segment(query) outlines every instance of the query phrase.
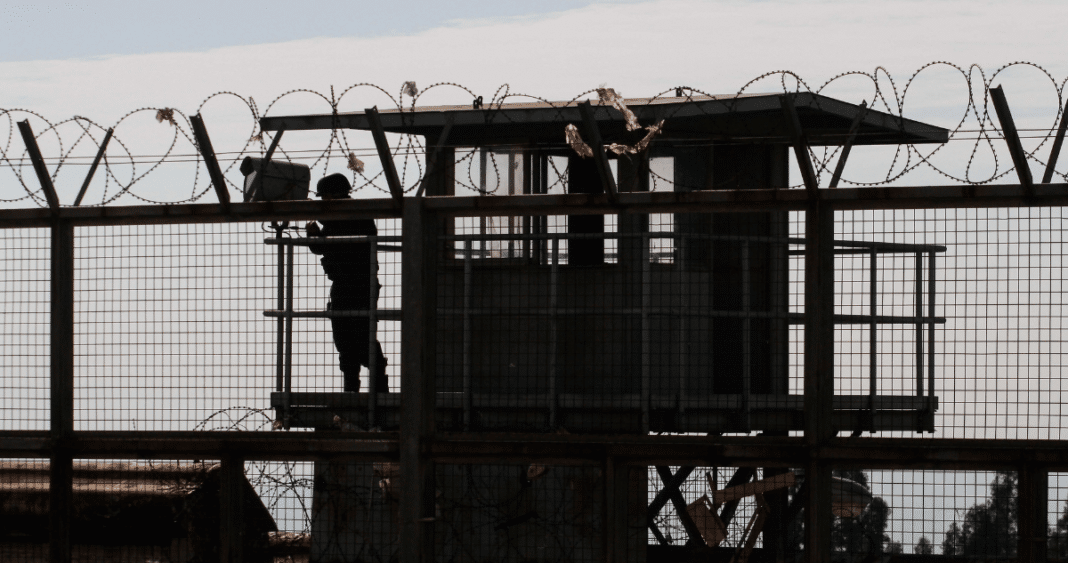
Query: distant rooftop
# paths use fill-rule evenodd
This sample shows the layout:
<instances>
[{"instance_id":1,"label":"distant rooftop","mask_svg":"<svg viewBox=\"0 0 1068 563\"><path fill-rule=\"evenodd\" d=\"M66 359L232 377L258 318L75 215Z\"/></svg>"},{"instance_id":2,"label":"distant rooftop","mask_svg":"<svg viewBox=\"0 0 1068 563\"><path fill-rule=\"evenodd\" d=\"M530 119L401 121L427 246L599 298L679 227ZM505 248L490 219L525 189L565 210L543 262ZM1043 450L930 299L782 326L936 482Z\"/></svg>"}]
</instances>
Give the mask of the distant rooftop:
<instances>
[{"instance_id":1,"label":"distant rooftop","mask_svg":"<svg viewBox=\"0 0 1068 563\"><path fill-rule=\"evenodd\" d=\"M453 124L446 144L454 146L482 146L509 145L559 147L564 145L566 124L581 122L577 100L561 102L540 101L485 105L479 108L458 105L379 109L383 128L387 132L437 137L450 118ZM633 112L643 127L664 120L664 128L655 142L659 145L709 142L718 143L789 143L781 101L781 93L678 97L634 98L624 100L625 105ZM804 92L791 95L810 145L823 146L844 144L853 121L859 112L864 112L854 145L892 145L948 142L947 129L885 113L817 94ZM364 112L263 117L260 127L271 132L283 127L288 131L342 129L369 130L370 124ZM591 100L604 142L632 144L645 134L645 130L627 131L623 114L608 103Z\"/></svg>"}]
</instances>

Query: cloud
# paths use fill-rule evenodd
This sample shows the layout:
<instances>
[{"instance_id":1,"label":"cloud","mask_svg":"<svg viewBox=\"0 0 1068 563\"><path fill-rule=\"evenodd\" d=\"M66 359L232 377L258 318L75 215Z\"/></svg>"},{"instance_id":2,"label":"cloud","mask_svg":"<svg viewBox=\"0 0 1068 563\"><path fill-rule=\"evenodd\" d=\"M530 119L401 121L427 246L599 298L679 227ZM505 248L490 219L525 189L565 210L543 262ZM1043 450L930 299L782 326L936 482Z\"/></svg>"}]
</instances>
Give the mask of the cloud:
<instances>
[{"instance_id":1,"label":"cloud","mask_svg":"<svg viewBox=\"0 0 1068 563\"><path fill-rule=\"evenodd\" d=\"M814 89L841 73L856 71L875 74L880 66L892 74L892 86L884 71L880 79L888 104L895 104L893 88L903 91L912 72L933 60L948 60L966 69L972 63L982 64L988 72L1009 61L1030 59L1045 65L1057 82L1068 73L1068 58L1061 54L1059 24L1068 18L1068 3L1029 3L1027 10L989 0L918 2L821 1L663 0L650 2L598 4L548 15L464 22L404 36L368 38L323 38L185 52L114 56L89 59L0 63L0 108L28 108L56 122L80 114L108 127L136 108L172 107L190 115L214 92L230 91L255 100L261 114L277 96L295 89L311 89L327 97L359 82L377 84L397 98L402 83L412 79L423 89L434 83L455 83L465 87L442 86L426 93L420 103L468 103L476 95L489 99L506 82L510 92L565 100L605 83L628 97L652 95L683 85L714 93L733 93L755 77L774 70L793 70ZM967 85L960 73L948 67L929 68L911 88L906 113L946 126L954 126L967 100ZM1037 124L1044 125L1059 103L1056 84L1034 69L1011 71L1010 102L1022 118L1034 113ZM214 98L206 115L213 137L225 137L223 145L237 148L255 132L250 110L235 97ZM159 154L173 141L173 132L152 119L155 110L123 121L120 138L130 141L137 154ZM855 77L836 81L826 92L850 101L870 100L875 95L870 80ZM311 93L285 97L270 113L329 112L329 104ZM347 94L340 108L346 112L390 104L389 97L367 87ZM779 75L750 87L757 92L782 89Z\"/></svg>"},{"instance_id":2,"label":"cloud","mask_svg":"<svg viewBox=\"0 0 1068 563\"><path fill-rule=\"evenodd\" d=\"M190 52L116 56L93 59L0 64L0 107L27 106L52 116L80 114L111 121L136 106L165 105L192 111L208 93L228 89L265 100L292 88L309 88L321 91L358 82L373 82L394 90L406 79L423 85L441 81L459 82L483 94L506 82L516 90L549 97L567 97L605 82L628 95L644 95L682 84L718 92L730 92L760 73L780 69L795 69L815 85L840 72L855 70L873 71L879 64L904 75L932 59L994 66L1011 60L1034 59L1064 74L1068 61L1059 60L1058 25L1068 14L1068 4L1032 3L1027 10L988 1L898 2L800 2L780 0L766 2L665 0L634 4L600 4L546 16L472 22L399 37L314 39Z\"/></svg>"}]
</instances>

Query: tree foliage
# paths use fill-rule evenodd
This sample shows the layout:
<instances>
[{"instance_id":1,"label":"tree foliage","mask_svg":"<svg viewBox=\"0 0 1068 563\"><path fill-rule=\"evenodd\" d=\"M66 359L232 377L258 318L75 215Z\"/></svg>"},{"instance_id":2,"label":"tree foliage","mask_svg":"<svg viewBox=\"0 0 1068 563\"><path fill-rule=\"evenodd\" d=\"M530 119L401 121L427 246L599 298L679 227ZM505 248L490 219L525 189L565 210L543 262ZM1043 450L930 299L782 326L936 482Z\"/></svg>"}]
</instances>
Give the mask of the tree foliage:
<instances>
[{"instance_id":1,"label":"tree foliage","mask_svg":"<svg viewBox=\"0 0 1068 563\"><path fill-rule=\"evenodd\" d=\"M856 555L882 555L889 552L887 547L895 547L886 532L890 511L889 507L881 497L875 497L866 511L859 518L837 518L832 529L832 546L834 550ZM868 487L868 479L866 474L859 470L834 470L833 474L837 477L848 479Z\"/></svg>"},{"instance_id":2,"label":"tree foliage","mask_svg":"<svg viewBox=\"0 0 1068 563\"><path fill-rule=\"evenodd\" d=\"M944 555L972 557L1015 557L1017 544L1017 478L1014 472L998 472L991 484L991 494L989 500L974 505L966 511L962 523L953 522L947 530L942 546Z\"/></svg>"},{"instance_id":3,"label":"tree foliage","mask_svg":"<svg viewBox=\"0 0 1068 563\"><path fill-rule=\"evenodd\" d=\"M1048 551L1048 557L1056 559L1068 559L1068 506L1066 506L1064 511L1049 534Z\"/></svg>"}]
</instances>

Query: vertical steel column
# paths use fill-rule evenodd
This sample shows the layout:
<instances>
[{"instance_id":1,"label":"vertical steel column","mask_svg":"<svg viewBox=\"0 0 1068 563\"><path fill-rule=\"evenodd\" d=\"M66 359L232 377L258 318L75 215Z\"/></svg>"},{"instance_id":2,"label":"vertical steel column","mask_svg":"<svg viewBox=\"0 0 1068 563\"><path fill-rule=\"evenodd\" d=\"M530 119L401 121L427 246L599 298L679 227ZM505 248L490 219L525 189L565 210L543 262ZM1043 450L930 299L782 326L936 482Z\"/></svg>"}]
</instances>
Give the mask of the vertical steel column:
<instances>
[{"instance_id":1,"label":"vertical steel column","mask_svg":"<svg viewBox=\"0 0 1068 563\"><path fill-rule=\"evenodd\" d=\"M294 246L290 244L287 248L286 285L286 296L285 317L286 325L285 330L286 334L285 349L285 365L284 382L285 392L288 393L292 391L292 363L293 331L293 319L294 309L293 305L294 281Z\"/></svg>"},{"instance_id":2,"label":"vertical steel column","mask_svg":"<svg viewBox=\"0 0 1068 563\"><path fill-rule=\"evenodd\" d=\"M377 428L377 412L378 392L388 392L388 384L386 390L378 389L376 373L377 363L377 353L380 347L377 335L377 326L378 320L377 316L379 288L378 281L378 237L371 237L368 243L370 250L370 254L368 278L369 279L368 318L368 376L368 428Z\"/></svg>"},{"instance_id":3,"label":"vertical steel column","mask_svg":"<svg viewBox=\"0 0 1068 563\"><path fill-rule=\"evenodd\" d=\"M277 261L278 265L277 272L277 308L280 312L285 310L285 246L282 242L283 227L279 226L275 227L276 237L279 241ZM285 320L284 316L279 316L276 323L276 392L284 392L284 354Z\"/></svg>"},{"instance_id":4,"label":"vertical steel column","mask_svg":"<svg viewBox=\"0 0 1068 563\"><path fill-rule=\"evenodd\" d=\"M1044 468L1037 467L1029 463L1020 466L1018 472L1018 532L1017 561L1021 563L1043 563L1047 560L1048 511L1048 471Z\"/></svg>"},{"instance_id":5,"label":"vertical steel column","mask_svg":"<svg viewBox=\"0 0 1068 563\"><path fill-rule=\"evenodd\" d=\"M873 244L870 255L870 283L869 312L871 319L869 330L870 349L869 354L869 410L870 422L869 429L870 433L875 433L875 422L876 412L875 399L877 388L877 330L878 326L876 320L877 310L877 266L878 254L877 249Z\"/></svg>"},{"instance_id":6,"label":"vertical steel column","mask_svg":"<svg viewBox=\"0 0 1068 563\"><path fill-rule=\"evenodd\" d=\"M436 391L435 370L436 281L435 276L438 253L442 250L438 237L439 219L425 209L422 198L405 198L403 202L402 233L402 366L401 379L402 407L400 454L402 487L399 510L400 563L431 563L434 559L434 524L435 504L434 466L429 456L430 444L433 438Z\"/></svg>"},{"instance_id":7,"label":"vertical steel column","mask_svg":"<svg viewBox=\"0 0 1068 563\"><path fill-rule=\"evenodd\" d=\"M681 314L679 318L679 386L678 411L680 416L685 415L687 402L687 378L689 366L689 356L690 338L689 331L690 319L687 315L690 309L690 295L692 284L684 283L680 298ZM713 309L714 297L714 291L709 291L707 297L709 304L709 309ZM678 264L675 270L680 276L686 276L682 264ZM715 347L710 345L707 352L711 359ZM713 263L710 258L709 279L714 279L711 266ZM714 376L709 379L714 386ZM709 240L710 250L714 242ZM646 244L647 248L650 242L647 238Z\"/></svg>"},{"instance_id":8,"label":"vertical steel column","mask_svg":"<svg viewBox=\"0 0 1068 563\"><path fill-rule=\"evenodd\" d=\"M809 460L806 467L807 488L805 518L805 560L810 563L825 562L831 560L831 468L818 458L819 447L836 433L832 425L834 384L834 327L833 320L835 291L834 266L834 211L827 203L821 201L815 191L806 212L805 331L804 389L805 440L809 450Z\"/></svg>"},{"instance_id":9,"label":"vertical steel column","mask_svg":"<svg viewBox=\"0 0 1068 563\"><path fill-rule=\"evenodd\" d=\"M927 364L928 374L928 386L927 390L928 404L927 406L928 414L933 420L934 412L933 405L935 373L935 312L935 299L936 295L935 280L935 253L931 251L928 255L928 314L929 320L928 327L928 360Z\"/></svg>"},{"instance_id":10,"label":"vertical steel column","mask_svg":"<svg viewBox=\"0 0 1068 563\"><path fill-rule=\"evenodd\" d=\"M68 444L73 435L74 345L74 228L71 222L56 218L51 229L51 260L50 363L50 427L52 442L49 491L50 559L54 563L69 563L71 559L71 522L73 498L73 458Z\"/></svg>"},{"instance_id":11,"label":"vertical steel column","mask_svg":"<svg viewBox=\"0 0 1068 563\"><path fill-rule=\"evenodd\" d=\"M649 253L649 242L650 238L648 234L643 234L642 257L641 319L641 399L642 429L643 433L648 433L650 428L651 373L651 330L649 317L651 305L651 269Z\"/></svg>"},{"instance_id":12,"label":"vertical steel column","mask_svg":"<svg viewBox=\"0 0 1068 563\"><path fill-rule=\"evenodd\" d=\"M750 315L750 303L751 299L750 290L750 244L747 240L742 242L741 268L742 282L742 344L743 370L742 389L742 399L740 407L740 426L742 431L748 432L751 428L750 413L750 398L752 383L751 379L752 353L752 340L751 333L752 323Z\"/></svg>"},{"instance_id":13,"label":"vertical steel column","mask_svg":"<svg viewBox=\"0 0 1068 563\"><path fill-rule=\"evenodd\" d=\"M559 392L557 383L558 375L557 371L558 323L558 296L559 274L559 236L554 236L551 240L550 299L550 331L549 354L549 390L550 428L555 429L559 422L558 411L558 398Z\"/></svg>"},{"instance_id":14,"label":"vertical steel column","mask_svg":"<svg viewBox=\"0 0 1068 563\"><path fill-rule=\"evenodd\" d=\"M916 321L915 325L916 337L916 396L921 397L925 394L923 392L924 386L923 381L924 373L923 369L924 361L923 338L923 324L922 320L923 314L923 297L922 286L923 282L922 253L916 253L915 258L915 313Z\"/></svg>"},{"instance_id":15,"label":"vertical steel column","mask_svg":"<svg viewBox=\"0 0 1068 563\"><path fill-rule=\"evenodd\" d=\"M624 464L620 459L610 456L605 459L604 511L605 533L604 532L605 561L609 563L622 563L628 560L628 552L630 548L628 539L629 529L628 525L630 517L629 511L631 487L631 475L632 467Z\"/></svg>"},{"instance_id":16,"label":"vertical steel column","mask_svg":"<svg viewBox=\"0 0 1068 563\"><path fill-rule=\"evenodd\" d=\"M245 560L244 548L246 543L245 532L244 497L244 460L238 456L227 456L220 459L219 478L219 563L239 563Z\"/></svg>"},{"instance_id":17,"label":"vertical steel column","mask_svg":"<svg viewBox=\"0 0 1068 563\"><path fill-rule=\"evenodd\" d=\"M462 358L463 421L465 430L470 430L472 405L471 358L472 335L471 318L472 278L472 264L471 259L472 241L468 238L464 243L463 311Z\"/></svg>"}]
</instances>

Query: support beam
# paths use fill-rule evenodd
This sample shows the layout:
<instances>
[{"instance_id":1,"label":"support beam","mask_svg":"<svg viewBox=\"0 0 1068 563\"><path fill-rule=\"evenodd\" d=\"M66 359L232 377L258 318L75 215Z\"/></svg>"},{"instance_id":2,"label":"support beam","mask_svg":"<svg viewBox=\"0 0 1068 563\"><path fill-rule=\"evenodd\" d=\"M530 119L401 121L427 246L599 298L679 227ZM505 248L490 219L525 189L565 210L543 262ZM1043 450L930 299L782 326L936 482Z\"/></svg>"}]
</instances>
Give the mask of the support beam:
<instances>
[{"instance_id":1,"label":"support beam","mask_svg":"<svg viewBox=\"0 0 1068 563\"><path fill-rule=\"evenodd\" d=\"M818 192L818 182L809 153L807 138L801 125L792 96L787 94L780 96L780 100L786 124L787 132L791 139L797 161L804 184L810 195Z\"/></svg>"},{"instance_id":2,"label":"support beam","mask_svg":"<svg viewBox=\"0 0 1068 563\"><path fill-rule=\"evenodd\" d=\"M740 467L731 478L728 482L725 488L735 487L748 482L755 476L755 469L751 467ZM739 503L738 499L725 503L720 513L720 518L725 526L730 524L736 512Z\"/></svg>"},{"instance_id":3,"label":"support beam","mask_svg":"<svg viewBox=\"0 0 1068 563\"><path fill-rule=\"evenodd\" d=\"M1026 193L1029 197L1034 195L1034 186L1031 173L1023 147L1002 88L998 87L990 89L991 100L995 108L1012 159L1021 185L1023 185Z\"/></svg>"},{"instance_id":4,"label":"support beam","mask_svg":"<svg viewBox=\"0 0 1068 563\"><path fill-rule=\"evenodd\" d=\"M230 202L229 193L215 153L211 144L210 138L200 114L196 114L189 118L198 150L203 158L216 195L220 204L228 211Z\"/></svg>"},{"instance_id":5,"label":"support beam","mask_svg":"<svg viewBox=\"0 0 1068 563\"><path fill-rule=\"evenodd\" d=\"M677 515L688 535L688 544L697 545L704 545L704 541L698 528L691 518L687 510L687 504L677 486L668 492L668 498L673 504ZM667 466L655 466L662 482L667 483L674 477Z\"/></svg>"},{"instance_id":6,"label":"support beam","mask_svg":"<svg viewBox=\"0 0 1068 563\"><path fill-rule=\"evenodd\" d=\"M1052 180L1058 158L1061 151L1065 135L1068 130L1068 101L1062 111L1061 118L1043 177L1042 184L1049 184Z\"/></svg>"},{"instance_id":7,"label":"support beam","mask_svg":"<svg viewBox=\"0 0 1068 563\"><path fill-rule=\"evenodd\" d=\"M245 551L246 540L244 533L246 529L244 509L244 460L237 456L227 456L220 459L219 479L219 562L224 563L240 563L245 561Z\"/></svg>"},{"instance_id":8,"label":"support beam","mask_svg":"<svg viewBox=\"0 0 1068 563\"><path fill-rule=\"evenodd\" d=\"M638 469L620 462L619 458L607 457L604 468L605 476L605 558L608 563L622 563L628 561L628 553L630 549L630 523L632 515L629 508L636 499L630 499L634 482L631 472ZM643 485L641 492L644 498L647 493ZM641 534L643 539L642 544L646 543L645 534Z\"/></svg>"},{"instance_id":9,"label":"support beam","mask_svg":"<svg viewBox=\"0 0 1068 563\"><path fill-rule=\"evenodd\" d=\"M604 148L603 141L589 101L584 101L577 104L582 118L582 134L593 151L593 157L597 165L597 169L604 191L607 195L610 202L614 204L618 201L617 188Z\"/></svg>"},{"instance_id":10,"label":"support beam","mask_svg":"<svg viewBox=\"0 0 1068 563\"><path fill-rule=\"evenodd\" d=\"M18 127L26 147L46 200L50 209L54 211L58 210L60 205L56 190L49 174L31 127L27 119L18 123Z\"/></svg>"},{"instance_id":11,"label":"support beam","mask_svg":"<svg viewBox=\"0 0 1068 563\"><path fill-rule=\"evenodd\" d=\"M73 459L70 449L73 432L74 396L74 228L69 222L57 218L53 224L51 236L51 307L50 318L51 329L50 342L51 353L50 364L50 436L51 440L49 513L50 535L50 560L54 563L71 561L71 521L73 501Z\"/></svg>"},{"instance_id":12,"label":"support beam","mask_svg":"<svg viewBox=\"0 0 1068 563\"><path fill-rule=\"evenodd\" d=\"M655 523L656 518L662 509L670 499L671 495L679 489L695 468L692 466L683 466L667 481L662 481L663 486L649 505L647 509L647 519L648 525L661 544L666 544L666 540L664 539ZM657 467L658 474L661 469Z\"/></svg>"},{"instance_id":13,"label":"support beam","mask_svg":"<svg viewBox=\"0 0 1068 563\"><path fill-rule=\"evenodd\" d=\"M388 187L396 205L401 206L403 199L403 191L385 134L377 107L365 109L365 114L367 118L375 145L381 162Z\"/></svg>"},{"instance_id":14,"label":"support beam","mask_svg":"<svg viewBox=\"0 0 1068 563\"><path fill-rule=\"evenodd\" d=\"M1018 472L1018 536L1017 561L1024 563L1045 563L1047 556L1048 514L1048 471L1031 463L1020 465Z\"/></svg>"},{"instance_id":15,"label":"support beam","mask_svg":"<svg viewBox=\"0 0 1068 563\"><path fill-rule=\"evenodd\" d=\"M857 113L851 125L847 139L842 147L840 156L830 182L829 188L837 188L839 182L852 147L862 121L867 112L867 106L866 101L862 101L860 105L860 109Z\"/></svg>"},{"instance_id":16,"label":"support beam","mask_svg":"<svg viewBox=\"0 0 1068 563\"><path fill-rule=\"evenodd\" d=\"M113 135L113 128L108 128L98 150L76 199L73 206L79 206L81 203L100 163L105 154L106 149Z\"/></svg>"},{"instance_id":17,"label":"support beam","mask_svg":"<svg viewBox=\"0 0 1068 563\"><path fill-rule=\"evenodd\" d=\"M453 122L453 114L447 114L445 124L437 139L434 147L428 156L427 161L427 168L416 195L416 197L422 197L425 193L427 186L432 180L433 174L438 172L438 161L441 157L442 152L452 128Z\"/></svg>"},{"instance_id":18,"label":"support beam","mask_svg":"<svg viewBox=\"0 0 1068 563\"><path fill-rule=\"evenodd\" d=\"M805 529L806 561L812 563L830 561L830 538L832 519L830 508L831 478L830 467L817 457L821 446L836 434L831 424L834 383L834 243L834 208L817 198L813 198L806 213L805 272L804 390L805 440L810 456L806 465L807 497L805 516Z\"/></svg>"},{"instance_id":19,"label":"support beam","mask_svg":"<svg viewBox=\"0 0 1068 563\"><path fill-rule=\"evenodd\" d=\"M436 287L435 266L440 248L438 235L440 219L425 209L423 197L402 200L403 210L402 305L403 310L401 383L402 407L400 454L402 489L399 510L399 537L403 538L400 549L400 563L430 563L434 560L435 485L434 480L434 466L430 454L434 433L435 383L434 330L436 319Z\"/></svg>"}]
</instances>

